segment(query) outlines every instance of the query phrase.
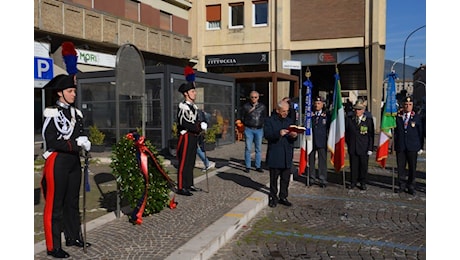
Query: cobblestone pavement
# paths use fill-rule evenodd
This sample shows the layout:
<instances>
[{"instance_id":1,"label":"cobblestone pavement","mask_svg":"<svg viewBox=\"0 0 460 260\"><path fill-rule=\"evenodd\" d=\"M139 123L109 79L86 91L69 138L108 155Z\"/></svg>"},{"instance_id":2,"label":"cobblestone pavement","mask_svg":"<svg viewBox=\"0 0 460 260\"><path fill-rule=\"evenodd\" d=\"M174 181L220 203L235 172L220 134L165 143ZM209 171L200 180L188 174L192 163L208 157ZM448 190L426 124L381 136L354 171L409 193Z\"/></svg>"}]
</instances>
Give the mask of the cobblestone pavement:
<instances>
[{"instance_id":1,"label":"cobblestone pavement","mask_svg":"<svg viewBox=\"0 0 460 260\"><path fill-rule=\"evenodd\" d=\"M289 190L289 199L294 205L289 208L279 204L275 209L265 206L254 218L240 227L233 238L226 238L222 247L215 249L211 259L425 259L426 246L425 170L420 172L419 180L419 191L415 197L406 193L396 194L391 191L391 171L372 166L368 169L371 174L367 191L343 189L343 175L329 172L329 186L323 190L317 186L305 187L305 177L294 174ZM85 254L81 248L62 246L75 259L165 259L244 201L255 192L261 192L268 195L268 169L263 173L256 172L244 173L244 141L220 147L213 151L207 152L208 157L216 163L216 169L208 173L209 192L196 192L190 197L176 195L178 206L173 210L167 208L156 214L143 218L143 225L132 225L123 213L119 219L110 213L100 219L96 219L94 225L88 225L87 238L92 244ZM202 175L195 179L195 185L207 190L206 176ZM49 259L45 251L35 249L35 259ZM298 151L293 162L298 162ZM174 158L167 158L174 164ZM266 148L263 144L264 158Z\"/></svg>"},{"instance_id":2,"label":"cobblestone pavement","mask_svg":"<svg viewBox=\"0 0 460 260\"><path fill-rule=\"evenodd\" d=\"M357 189L351 190L343 189L343 186L334 184L322 189L317 186L306 187L303 182L293 181L290 186L289 193L289 199L294 205L289 208L279 204L276 208L266 207L252 220L235 235L233 239L217 252L211 259L335 259L426 259L426 198L424 193L419 193L414 197L406 193L396 194L387 188L368 185L368 190L364 191Z\"/></svg>"}]
</instances>

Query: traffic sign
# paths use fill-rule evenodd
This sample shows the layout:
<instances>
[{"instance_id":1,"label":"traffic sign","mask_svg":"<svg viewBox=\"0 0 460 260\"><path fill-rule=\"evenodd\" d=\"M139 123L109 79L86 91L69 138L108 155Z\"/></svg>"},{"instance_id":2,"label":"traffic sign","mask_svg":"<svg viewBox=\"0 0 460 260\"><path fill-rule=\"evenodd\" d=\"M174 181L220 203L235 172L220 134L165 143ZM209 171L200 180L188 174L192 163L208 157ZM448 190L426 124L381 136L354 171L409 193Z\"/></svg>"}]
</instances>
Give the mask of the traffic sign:
<instances>
[{"instance_id":1,"label":"traffic sign","mask_svg":"<svg viewBox=\"0 0 460 260\"><path fill-rule=\"evenodd\" d=\"M53 66L53 59L49 58L39 57L34 57L34 79L37 80L50 80L52 79L54 75Z\"/></svg>"}]
</instances>

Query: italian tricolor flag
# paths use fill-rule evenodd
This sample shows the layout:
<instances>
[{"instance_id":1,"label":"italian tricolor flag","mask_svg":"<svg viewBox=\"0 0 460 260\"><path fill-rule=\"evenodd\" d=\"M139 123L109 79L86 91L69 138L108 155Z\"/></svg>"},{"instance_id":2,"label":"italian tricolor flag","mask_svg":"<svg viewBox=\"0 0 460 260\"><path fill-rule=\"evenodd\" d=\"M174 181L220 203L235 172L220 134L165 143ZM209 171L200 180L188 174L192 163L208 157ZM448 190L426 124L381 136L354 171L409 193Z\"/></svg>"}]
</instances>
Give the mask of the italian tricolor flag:
<instances>
[{"instance_id":1,"label":"italian tricolor flag","mask_svg":"<svg viewBox=\"0 0 460 260\"><path fill-rule=\"evenodd\" d=\"M392 137L391 130L395 125L395 117L393 116L387 115L385 112L382 117L381 124L381 129L380 133L379 144L376 154L376 160L384 169L386 164L386 160L388 157L388 152L390 141Z\"/></svg>"},{"instance_id":2,"label":"italian tricolor flag","mask_svg":"<svg viewBox=\"0 0 460 260\"><path fill-rule=\"evenodd\" d=\"M339 76L338 69L336 69L334 95L334 100L331 118L331 122L329 132L327 145L329 150L331 154L331 162L333 165L336 172L340 172L340 170L344 167L345 161L345 123L344 110L342 102L340 80Z\"/></svg>"},{"instance_id":3,"label":"italian tricolor flag","mask_svg":"<svg viewBox=\"0 0 460 260\"><path fill-rule=\"evenodd\" d=\"M392 139L391 129L396 128L396 120L395 118L397 110L396 103L396 88L395 83L396 75L393 70L388 76L387 95L386 101L383 110L381 121L380 131L379 146L376 153L376 160L384 169L386 165L386 161L388 157L388 153L390 142L391 137Z\"/></svg>"}]
</instances>

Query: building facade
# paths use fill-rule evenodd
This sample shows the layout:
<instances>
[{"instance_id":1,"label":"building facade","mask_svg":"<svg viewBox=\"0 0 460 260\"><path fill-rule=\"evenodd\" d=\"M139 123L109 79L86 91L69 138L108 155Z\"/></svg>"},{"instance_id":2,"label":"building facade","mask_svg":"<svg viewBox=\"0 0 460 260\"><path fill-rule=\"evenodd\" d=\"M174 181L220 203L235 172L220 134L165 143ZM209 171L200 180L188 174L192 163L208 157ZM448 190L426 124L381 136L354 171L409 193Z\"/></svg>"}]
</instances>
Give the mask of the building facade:
<instances>
[{"instance_id":1,"label":"building facade","mask_svg":"<svg viewBox=\"0 0 460 260\"><path fill-rule=\"evenodd\" d=\"M39 73L35 73L34 100L35 100L34 113L35 139L41 139L42 113L44 107L52 104L52 97L41 89L53 76L66 73L61 51L61 44L66 41L74 42L78 55L78 70L83 73L87 72L113 70L116 62L116 55L119 48L125 44L133 44L140 50L146 66L172 65L182 67L188 64L191 57L191 38L189 34L189 10L192 6L189 1L179 0L168 1L154 0L139 1L125 0L34 0L34 15L35 67L38 67Z\"/></svg>"},{"instance_id":2,"label":"building facade","mask_svg":"<svg viewBox=\"0 0 460 260\"><path fill-rule=\"evenodd\" d=\"M204 0L194 2L190 12L191 18L190 31L192 39L192 54L198 62L196 66L199 70L225 74L248 73L246 78L237 80L237 108L243 104L252 89L261 92L261 100L272 109L277 100L285 96L302 99L302 91L299 97L295 96L292 81L278 83L277 88L273 88L273 83L257 79L251 80L251 73L272 72L297 76L301 81L305 80L305 73L307 69L311 71L310 79L313 83L313 95L321 95L329 99L334 85L334 75L337 66L341 78L342 94L345 99L349 94L358 92L358 96L366 96L370 102L369 108L379 120L380 102L382 95L381 89L383 80L386 26L386 1L352 0L337 1L333 0L314 1L294 0L289 1L275 0L242 0L236 1ZM301 69L289 69L282 65L287 61L300 61Z\"/></svg>"},{"instance_id":3,"label":"building facade","mask_svg":"<svg viewBox=\"0 0 460 260\"><path fill-rule=\"evenodd\" d=\"M120 47L127 43L135 45L142 53L146 66L168 65L181 66L192 64L197 71L225 74L236 78L235 105L235 119L239 119L239 107L245 102L251 89L261 92L261 100L272 110L277 101L286 96L290 96L302 106L303 91L301 87L307 68L311 73L310 79L313 83L313 95L320 95L330 99L334 83L334 75L337 68L341 77L343 98L367 97L370 109L379 123L384 65L386 9L386 1L358 0L331 0L315 1L293 0L245 0L233 1L211 0L190 1L186 0L145 0L141 1L125 0L34 0L34 42L46 45L56 72L65 73L59 46L65 41L72 41L79 52L85 51L95 55L109 55L112 60ZM108 70L113 69L112 65L92 64L81 61L78 67L81 72ZM40 87L35 87L35 107L40 109L48 102ZM300 62L300 69L293 69L284 65L291 61ZM40 133L41 117L35 116L35 132Z\"/></svg>"}]
</instances>

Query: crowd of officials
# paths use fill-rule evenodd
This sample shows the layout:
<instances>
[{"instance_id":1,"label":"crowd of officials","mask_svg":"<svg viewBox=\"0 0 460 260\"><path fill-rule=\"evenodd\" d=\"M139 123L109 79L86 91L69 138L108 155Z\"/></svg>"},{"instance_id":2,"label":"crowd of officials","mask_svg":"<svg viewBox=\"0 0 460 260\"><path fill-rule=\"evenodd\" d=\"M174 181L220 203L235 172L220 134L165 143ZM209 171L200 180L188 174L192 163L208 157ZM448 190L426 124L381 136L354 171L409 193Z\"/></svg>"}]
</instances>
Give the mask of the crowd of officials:
<instances>
[{"instance_id":1,"label":"crowd of officials","mask_svg":"<svg viewBox=\"0 0 460 260\"><path fill-rule=\"evenodd\" d=\"M66 246L88 247L92 245L82 237L79 203L81 178L82 179L80 157L91 150L91 143L85 133L82 121L83 113L73 106L76 96L76 77L72 75L58 75L43 88L55 92L57 100L54 106L46 108L44 112L45 119L43 128L45 168L41 184L45 201L44 218L43 216L47 254L56 258L67 258L71 256L61 248L61 233L64 232ZM259 101L259 93L252 90L249 94L249 101L243 105L243 118L245 146L244 154L245 162L244 172L249 173L254 165L255 171L262 173L262 138L267 139L266 165L269 171L270 179L269 206L275 207L279 204L291 206L288 196L291 169L293 165L294 144L298 137L298 132L288 130L289 126L296 124L296 113L288 96L278 102L273 112L269 116L266 106ZM203 150L202 144L208 125L205 113L199 110L195 103L197 96L196 85L193 80L180 85L178 90L183 96L183 100L179 103L176 121L178 125L178 134L177 157L179 161L177 179L177 194L188 196L201 189L194 186L193 170L197 153L203 161L206 170L212 167ZM423 126L419 115L413 111L413 98L405 95L401 101L394 132L394 141L398 172L398 192L404 191L415 196L415 179L417 156L423 152L424 138ZM363 100L358 100L346 115L345 122L345 137L349 156L351 172L350 189L357 187L363 190L367 190L369 156L374 152L374 121ZM313 146L308 158L309 163L303 173L309 173L312 183L327 188L327 138L331 119L323 98L318 96L313 99L311 127L313 134ZM253 144L255 151L255 159L253 165L251 156Z\"/></svg>"}]
</instances>

